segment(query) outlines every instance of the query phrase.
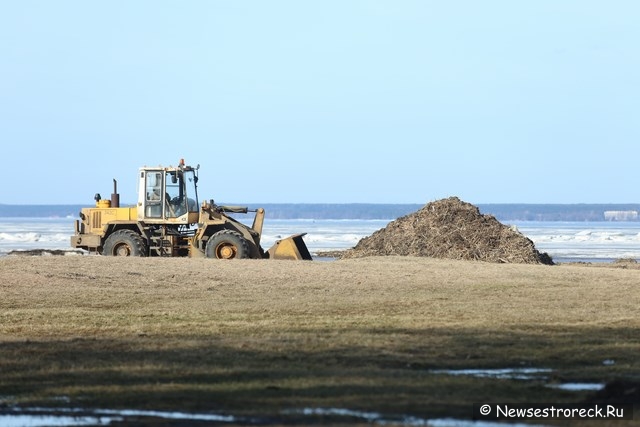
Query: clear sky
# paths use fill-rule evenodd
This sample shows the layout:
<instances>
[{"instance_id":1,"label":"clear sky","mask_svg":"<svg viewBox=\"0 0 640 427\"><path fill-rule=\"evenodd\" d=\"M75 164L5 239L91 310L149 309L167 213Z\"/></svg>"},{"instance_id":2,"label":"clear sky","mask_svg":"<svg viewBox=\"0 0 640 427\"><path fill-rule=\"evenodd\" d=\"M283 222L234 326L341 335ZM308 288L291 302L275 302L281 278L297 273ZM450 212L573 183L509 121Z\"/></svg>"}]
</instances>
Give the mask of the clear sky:
<instances>
[{"instance_id":1,"label":"clear sky","mask_svg":"<svg viewBox=\"0 0 640 427\"><path fill-rule=\"evenodd\" d=\"M108 197L117 178L122 202L135 202L139 166L176 164L181 157L189 164L200 164L200 197L224 202L273 203L424 203L453 195L472 203L639 203L640 105L640 2L636 0L501 0L467 0L177 1L137 1L0 0L0 130L4 183L0 203L15 204L92 203L96 191Z\"/></svg>"}]
</instances>

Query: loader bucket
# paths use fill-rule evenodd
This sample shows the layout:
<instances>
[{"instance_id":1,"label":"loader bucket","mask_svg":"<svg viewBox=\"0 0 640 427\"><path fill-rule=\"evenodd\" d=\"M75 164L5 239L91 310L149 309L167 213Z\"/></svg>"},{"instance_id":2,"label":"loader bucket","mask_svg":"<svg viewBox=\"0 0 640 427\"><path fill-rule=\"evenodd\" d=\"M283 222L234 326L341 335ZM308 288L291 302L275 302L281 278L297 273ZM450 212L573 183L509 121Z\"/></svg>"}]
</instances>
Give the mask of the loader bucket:
<instances>
[{"instance_id":1,"label":"loader bucket","mask_svg":"<svg viewBox=\"0 0 640 427\"><path fill-rule=\"evenodd\" d=\"M301 233L279 240L267 251L270 259L306 260L312 260L312 258L305 243L302 238L307 233Z\"/></svg>"}]
</instances>

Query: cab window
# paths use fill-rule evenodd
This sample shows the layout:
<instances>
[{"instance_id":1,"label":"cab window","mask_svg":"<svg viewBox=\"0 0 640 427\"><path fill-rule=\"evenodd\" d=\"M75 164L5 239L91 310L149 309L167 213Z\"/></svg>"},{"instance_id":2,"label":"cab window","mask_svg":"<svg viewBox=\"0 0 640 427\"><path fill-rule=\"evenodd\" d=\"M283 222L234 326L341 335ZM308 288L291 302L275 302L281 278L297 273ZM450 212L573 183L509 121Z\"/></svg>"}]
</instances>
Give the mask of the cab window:
<instances>
[{"instance_id":1,"label":"cab window","mask_svg":"<svg viewBox=\"0 0 640 427\"><path fill-rule=\"evenodd\" d=\"M146 176L146 197L145 216L153 218L162 218L162 174L158 172L148 172Z\"/></svg>"}]
</instances>

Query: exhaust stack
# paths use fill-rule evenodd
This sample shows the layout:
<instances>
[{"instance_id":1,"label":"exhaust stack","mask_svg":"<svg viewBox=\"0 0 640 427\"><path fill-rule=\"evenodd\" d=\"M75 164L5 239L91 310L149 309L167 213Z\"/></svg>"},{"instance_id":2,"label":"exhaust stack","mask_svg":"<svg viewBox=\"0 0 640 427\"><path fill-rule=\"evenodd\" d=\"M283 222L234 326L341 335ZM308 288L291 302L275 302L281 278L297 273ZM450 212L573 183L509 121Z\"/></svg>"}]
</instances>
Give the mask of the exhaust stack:
<instances>
[{"instance_id":1,"label":"exhaust stack","mask_svg":"<svg viewBox=\"0 0 640 427\"><path fill-rule=\"evenodd\" d=\"M113 188L113 193L111 195L111 202L110 206L116 208L118 208L120 204L120 196L117 191L117 183L116 179L113 179L114 189Z\"/></svg>"}]
</instances>

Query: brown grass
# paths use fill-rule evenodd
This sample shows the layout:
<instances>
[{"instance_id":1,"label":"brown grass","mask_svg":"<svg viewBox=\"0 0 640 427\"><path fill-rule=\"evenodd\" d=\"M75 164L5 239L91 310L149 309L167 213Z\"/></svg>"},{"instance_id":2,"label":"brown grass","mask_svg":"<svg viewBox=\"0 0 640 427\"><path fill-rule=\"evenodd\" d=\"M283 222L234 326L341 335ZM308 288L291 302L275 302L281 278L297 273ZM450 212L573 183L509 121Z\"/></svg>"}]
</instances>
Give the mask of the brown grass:
<instances>
[{"instance_id":1,"label":"brown grass","mask_svg":"<svg viewBox=\"0 0 640 427\"><path fill-rule=\"evenodd\" d=\"M374 257L327 262L302 262L255 260L217 261L193 259L110 258L94 256L40 257L7 257L0 259L0 404L199 410L279 417L285 408L336 407L429 417L439 416L470 417L472 403L480 400L534 402L568 402L589 398L590 392L565 392L545 387L546 381L608 381L618 378L639 379L640 269L502 264L406 257ZM553 368L551 379L536 381L482 379L431 374L430 369L527 367ZM613 366L602 365L607 358L616 362Z\"/></svg>"}]
</instances>

